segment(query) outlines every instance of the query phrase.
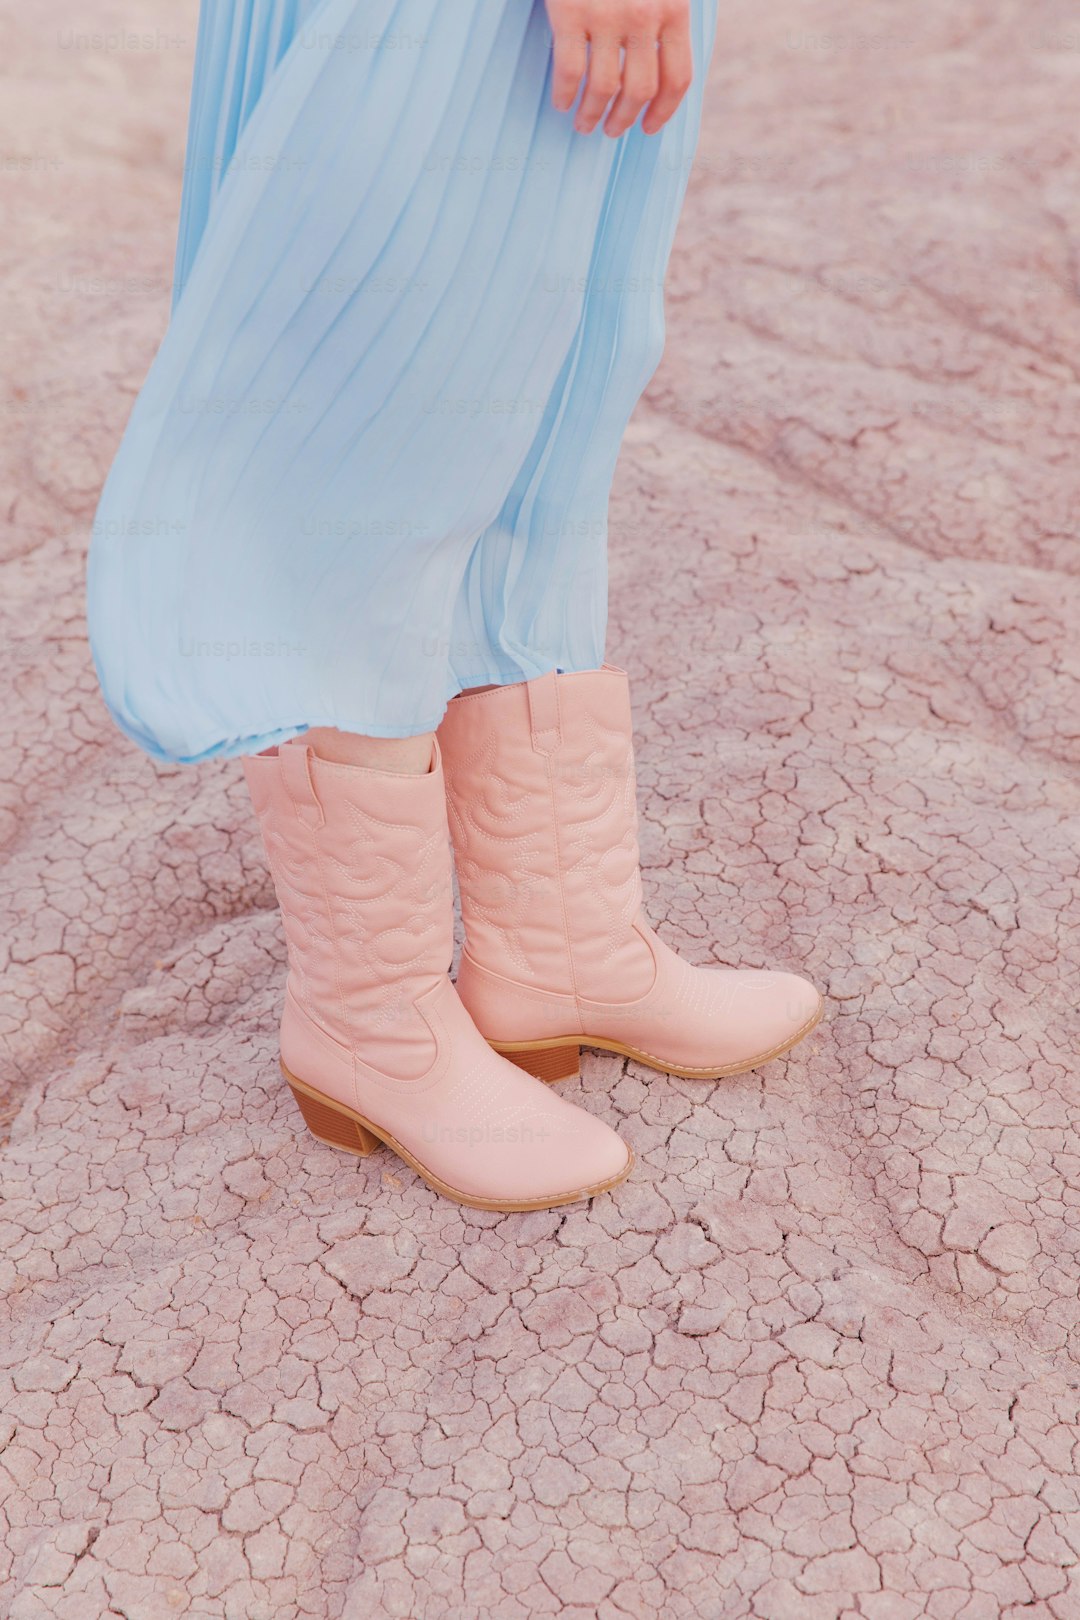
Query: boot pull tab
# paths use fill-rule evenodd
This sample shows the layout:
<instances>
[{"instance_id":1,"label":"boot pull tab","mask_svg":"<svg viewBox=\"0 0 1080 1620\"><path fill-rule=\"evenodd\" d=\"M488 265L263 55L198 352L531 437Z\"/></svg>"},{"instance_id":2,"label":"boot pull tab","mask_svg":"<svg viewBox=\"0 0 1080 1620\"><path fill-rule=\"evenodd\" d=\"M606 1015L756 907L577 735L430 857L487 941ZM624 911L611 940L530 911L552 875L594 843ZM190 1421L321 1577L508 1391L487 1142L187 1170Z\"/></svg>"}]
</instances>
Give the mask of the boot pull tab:
<instances>
[{"instance_id":1,"label":"boot pull tab","mask_svg":"<svg viewBox=\"0 0 1080 1620\"><path fill-rule=\"evenodd\" d=\"M553 671L525 683L529 706L533 750L541 754L552 754L561 746L562 738L557 674Z\"/></svg>"},{"instance_id":2,"label":"boot pull tab","mask_svg":"<svg viewBox=\"0 0 1080 1620\"><path fill-rule=\"evenodd\" d=\"M311 766L313 755L311 748L298 741L278 747L278 760L283 783L298 817L310 830L322 827L325 821L323 809L315 790Z\"/></svg>"}]
</instances>

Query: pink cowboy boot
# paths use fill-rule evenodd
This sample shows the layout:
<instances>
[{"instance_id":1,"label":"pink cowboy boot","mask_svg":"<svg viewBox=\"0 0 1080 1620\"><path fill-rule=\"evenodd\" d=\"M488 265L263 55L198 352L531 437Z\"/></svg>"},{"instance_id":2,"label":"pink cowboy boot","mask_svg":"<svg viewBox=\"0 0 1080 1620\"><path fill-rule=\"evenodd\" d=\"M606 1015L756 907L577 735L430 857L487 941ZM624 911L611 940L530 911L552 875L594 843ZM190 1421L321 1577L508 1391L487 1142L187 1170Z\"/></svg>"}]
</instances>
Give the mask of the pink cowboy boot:
<instances>
[{"instance_id":1,"label":"pink cowboy boot","mask_svg":"<svg viewBox=\"0 0 1080 1620\"><path fill-rule=\"evenodd\" d=\"M289 970L281 1032L281 1066L308 1125L319 1139L364 1156L385 1142L435 1190L471 1207L502 1210L544 1209L593 1195L620 1182L633 1166L630 1150L605 1123L566 1101L496 1053L478 1033L446 973L452 950L452 887L444 782L437 744L427 776L398 774L326 762L299 740L243 761L285 924Z\"/></svg>"},{"instance_id":2,"label":"pink cowboy boot","mask_svg":"<svg viewBox=\"0 0 1080 1620\"><path fill-rule=\"evenodd\" d=\"M628 682L623 672L608 666L596 671L552 675L452 699L440 729L466 938L457 984L475 1023L497 1051L546 1081L577 1073L581 1045L600 1047L673 1074L710 1079L749 1070L791 1048L822 1017L823 1001L813 985L787 972L694 967L681 959L657 936L642 912Z\"/></svg>"}]
</instances>

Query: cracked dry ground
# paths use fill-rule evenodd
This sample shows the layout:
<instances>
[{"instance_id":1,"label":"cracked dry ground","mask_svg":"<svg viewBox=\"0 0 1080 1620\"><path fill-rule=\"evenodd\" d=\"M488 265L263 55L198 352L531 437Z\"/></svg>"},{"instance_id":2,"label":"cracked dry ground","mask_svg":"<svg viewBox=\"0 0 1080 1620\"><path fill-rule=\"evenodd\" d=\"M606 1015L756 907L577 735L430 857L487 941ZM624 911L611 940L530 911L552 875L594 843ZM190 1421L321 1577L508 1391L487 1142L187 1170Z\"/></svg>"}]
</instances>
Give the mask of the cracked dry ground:
<instances>
[{"instance_id":1,"label":"cracked dry ground","mask_svg":"<svg viewBox=\"0 0 1080 1620\"><path fill-rule=\"evenodd\" d=\"M668 1617L672 1620L1075 1620L1080 1613L1076 1068L1080 840L1077 495L1080 40L1057 9L1010 0L860 10L856 33L840 0L726 1L708 119L673 269L667 358L632 426L614 504L612 654L635 680L647 893L661 931L694 958L803 969L830 993L829 1021L788 1059L742 1079L695 1085L593 1054L573 1095L624 1131L641 1162L618 1192L564 1214L478 1215L439 1200L389 1156L354 1162L307 1137L275 1068L283 944L238 765L158 770L111 729L94 687L81 616L83 552L95 495L165 317L194 10L176 10L176 42L153 52L66 48L68 28L161 27L153 0L2 0L5 58L26 73L5 114L6 551L3 565L5 994L10 1140L3 1154L3 1611L14 1620L172 1617Z\"/></svg>"}]
</instances>

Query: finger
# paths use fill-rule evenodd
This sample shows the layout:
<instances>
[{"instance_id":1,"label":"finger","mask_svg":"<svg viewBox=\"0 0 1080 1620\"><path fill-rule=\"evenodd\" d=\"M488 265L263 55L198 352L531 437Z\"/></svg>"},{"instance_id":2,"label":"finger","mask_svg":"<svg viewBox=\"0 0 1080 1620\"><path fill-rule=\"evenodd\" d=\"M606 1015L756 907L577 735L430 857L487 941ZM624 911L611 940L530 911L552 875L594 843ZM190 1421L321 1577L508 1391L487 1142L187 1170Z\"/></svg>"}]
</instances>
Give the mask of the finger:
<instances>
[{"instance_id":1,"label":"finger","mask_svg":"<svg viewBox=\"0 0 1080 1620\"><path fill-rule=\"evenodd\" d=\"M554 42L552 97L554 105L559 111L568 111L573 104L586 71L588 62L587 36L583 30L566 30L555 35Z\"/></svg>"},{"instance_id":2,"label":"finger","mask_svg":"<svg viewBox=\"0 0 1080 1620\"><path fill-rule=\"evenodd\" d=\"M576 130L587 134L594 129L612 98L620 90L622 79L620 55L620 42L613 32L607 35L590 35L588 75L585 89L575 122Z\"/></svg>"},{"instance_id":3,"label":"finger","mask_svg":"<svg viewBox=\"0 0 1080 1620\"><path fill-rule=\"evenodd\" d=\"M657 95L659 86L659 64L656 38L642 35L628 38L624 46L622 89L609 113L604 127L607 134L614 137L620 136L635 123L644 106Z\"/></svg>"},{"instance_id":4,"label":"finger","mask_svg":"<svg viewBox=\"0 0 1080 1620\"><path fill-rule=\"evenodd\" d=\"M683 100L693 80L693 54L689 29L684 23L665 28L661 36L659 52L659 88L657 94L648 107L643 120L643 129L648 134L655 134L669 121Z\"/></svg>"}]
</instances>

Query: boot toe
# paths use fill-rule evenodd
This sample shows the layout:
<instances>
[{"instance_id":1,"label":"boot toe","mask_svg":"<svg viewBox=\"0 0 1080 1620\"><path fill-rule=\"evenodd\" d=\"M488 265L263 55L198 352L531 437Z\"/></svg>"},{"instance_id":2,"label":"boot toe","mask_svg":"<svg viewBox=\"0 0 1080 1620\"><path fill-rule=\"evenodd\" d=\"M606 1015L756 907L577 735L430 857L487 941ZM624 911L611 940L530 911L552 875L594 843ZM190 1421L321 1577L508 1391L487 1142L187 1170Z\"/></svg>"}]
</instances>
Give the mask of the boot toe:
<instances>
[{"instance_id":1,"label":"boot toe","mask_svg":"<svg viewBox=\"0 0 1080 1620\"><path fill-rule=\"evenodd\" d=\"M549 1090L550 1100L558 1105L551 1121L551 1150L530 1167L528 1182L533 1197L587 1195L610 1187L623 1179L633 1165L632 1152L617 1133L602 1120Z\"/></svg>"},{"instance_id":2,"label":"boot toe","mask_svg":"<svg viewBox=\"0 0 1080 1620\"><path fill-rule=\"evenodd\" d=\"M754 976L755 983L746 987L751 991L747 1001L743 1042L747 1055L758 1054L761 1061L770 1053L781 1051L809 1032L824 1010L822 997L813 984L797 975L784 972L763 971Z\"/></svg>"},{"instance_id":3,"label":"boot toe","mask_svg":"<svg viewBox=\"0 0 1080 1620\"><path fill-rule=\"evenodd\" d=\"M619 1182L632 1168L634 1160L632 1151L617 1133L605 1123L589 1115L590 1127L583 1135L578 1184L583 1187L605 1188Z\"/></svg>"},{"instance_id":4,"label":"boot toe","mask_svg":"<svg viewBox=\"0 0 1080 1620\"><path fill-rule=\"evenodd\" d=\"M693 1022L698 1057L686 1060L699 1066L699 1072L730 1074L742 1072L779 1055L808 1033L822 1013L823 1000L814 986L797 975L770 970L697 970L699 986L709 985L710 995L698 995Z\"/></svg>"}]
</instances>

